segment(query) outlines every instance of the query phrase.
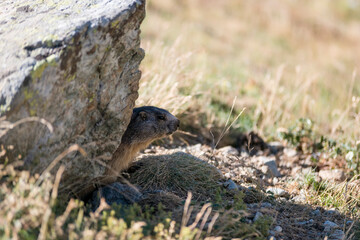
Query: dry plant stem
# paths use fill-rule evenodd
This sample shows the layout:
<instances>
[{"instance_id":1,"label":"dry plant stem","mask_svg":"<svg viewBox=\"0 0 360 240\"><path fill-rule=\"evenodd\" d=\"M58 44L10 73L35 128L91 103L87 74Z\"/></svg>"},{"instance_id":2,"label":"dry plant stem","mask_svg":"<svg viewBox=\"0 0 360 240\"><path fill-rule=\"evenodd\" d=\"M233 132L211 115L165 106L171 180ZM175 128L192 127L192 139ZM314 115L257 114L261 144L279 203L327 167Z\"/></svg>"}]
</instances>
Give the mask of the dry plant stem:
<instances>
[{"instance_id":1,"label":"dry plant stem","mask_svg":"<svg viewBox=\"0 0 360 240\"><path fill-rule=\"evenodd\" d=\"M28 117L15 122L16 123L12 123L5 120L7 118L5 117L1 118L0 119L0 138L6 134L8 130L10 130L21 124L29 122L38 122L44 124L52 134L53 131L53 127L50 122L42 118L36 117Z\"/></svg>"},{"instance_id":2,"label":"dry plant stem","mask_svg":"<svg viewBox=\"0 0 360 240\"><path fill-rule=\"evenodd\" d=\"M219 216L219 214L220 213L216 212L211 221L209 224L209 226L207 232L208 236L210 234L214 225L216 221Z\"/></svg>"},{"instance_id":3,"label":"dry plant stem","mask_svg":"<svg viewBox=\"0 0 360 240\"><path fill-rule=\"evenodd\" d=\"M201 219L202 219L201 223L199 227L199 231L197 233L195 237L195 239L199 239L201 235L203 229L211 213L212 209L211 205L212 204L208 203L204 205L203 205L200 211L196 216L194 222L188 227L190 230L194 230L199 223ZM185 228L190 218L192 210L192 207L189 207L190 203L191 203L192 193L188 191L188 195L184 206L184 210L182 220L181 229ZM215 222L219 215L217 212L213 217L209 225L207 232L209 235ZM181 240L183 231L180 230L180 235L179 237Z\"/></svg>"},{"instance_id":4,"label":"dry plant stem","mask_svg":"<svg viewBox=\"0 0 360 240\"><path fill-rule=\"evenodd\" d=\"M107 201L103 198L100 199L100 204L98 208L96 210L94 214L97 217L99 217L101 212L105 209L109 209L111 207L105 202Z\"/></svg>"},{"instance_id":5,"label":"dry plant stem","mask_svg":"<svg viewBox=\"0 0 360 240\"><path fill-rule=\"evenodd\" d=\"M171 221L170 224L168 232L169 233L167 238L165 239L170 240L171 240L173 235L175 232L175 226L176 222L175 221Z\"/></svg>"},{"instance_id":6,"label":"dry plant stem","mask_svg":"<svg viewBox=\"0 0 360 240\"><path fill-rule=\"evenodd\" d=\"M346 108L343 112L339 118L339 119L334 125L332 128L331 132L331 136L335 136L334 135L336 131L339 127L347 115L348 115L351 108L351 100L354 87L354 85L357 73L356 70L354 70L352 76L351 84L349 89L348 98L348 104Z\"/></svg>"},{"instance_id":7,"label":"dry plant stem","mask_svg":"<svg viewBox=\"0 0 360 240\"><path fill-rule=\"evenodd\" d=\"M185 226L186 224L186 220L188 213L189 206L191 201L192 195L192 193L190 192L188 192L188 195L184 206L184 210L182 220L182 224L180 225Z\"/></svg>"},{"instance_id":8,"label":"dry plant stem","mask_svg":"<svg viewBox=\"0 0 360 240\"><path fill-rule=\"evenodd\" d=\"M65 211L61 216L57 218L55 223L56 227L57 234L61 236L62 234L63 236L63 230L62 228L71 211L77 206L74 199L70 199L70 200Z\"/></svg>"},{"instance_id":9,"label":"dry plant stem","mask_svg":"<svg viewBox=\"0 0 360 240\"><path fill-rule=\"evenodd\" d=\"M74 144L64 151L53 160L49 165L43 172L37 181L36 185L40 185L39 184L43 179L46 173L50 172L56 165L62 159L68 154L75 151L79 151L83 156L86 156L86 152L81 147L76 144Z\"/></svg>"},{"instance_id":10,"label":"dry plant stem","mask_svg":"<svg viewBox=\"0 0 360 240\"><path fill-rule=\"evenodd\" d=\"M177 130L177 133L183 134L189 136L193 137L197 137L197 135L191 133L181 130Z\"/></svg>"},{"instance_id":11,"label":"dry plant stem","mask_svg":"<svg viewBox=\"0 0 360 240\"><path fill-rule=\"evenodd\" d=\"M64 166L60 166L59 170L58 170L56 175L55 180L53 187L53 190L51 196L51 201L49 205L48 205L43 217L43 220L41 226L40 233L38 238L39 240L43 240L46 239L47 228L49 219L51 215L52 211L51 209L55 203L56 197L57 199L58 188L60 183L61 177L65 169L65 167Z\"/></svg>"},{"instance_id":12,"label":"dry plant stem","mask_svg":"<svg viewBox=\"0 0 360 240\"><path fill-rule=\"evenodd\" d=\"M275 83L272 87L273 91L271 93L269 101L266 107L266 112L269 113L273 110L272 109L274 101L278 87L279 87L280 81L282 77L285 66L286 65L282 65L278 68L275 80Z\"/></svg>"},{"instance_id":13,"label":"dry plant stem","mask_svg":"<svg viewBox=\"0 0 360 240\"><path fill-rule=\"evenodd\" d=\"M191 210L189 211L189 206L191 202L192 194L191 192L188 192L188 194L187 198L185 202L183 214L182 219L181 225L181 229L182 229L187 226L186 225L188 221L189 217L189 212L190 212L191 215ZM179 237L181 240L182 236L182 232L180 229L180 233Z\"/></svg>"},{"instance_id":14,"label":"dry plant stem","mask_svg":"<svg viewBox=\"0 0 360 240\"><path fill-rule=\"evenodd\" d=\"M197 225L205 212L207 208L211 206L211 205L212 204L208 203L204 205L203 205L202 209L200 211L196 216L195 220L193 224L188 227L193 230Z\"/></svg>"},{"instance_id":15,"label":"dry plant stem","mask_svg":"<svg viewBox=\"0 0 360 240\"><path fill-rule=\"evenodd\" d=\"M215 150L217 146L221 140L229 130L242 114L245 110L247 108L243 108L239 114L237 116L231 123L229 126L227 126L230 120L231 114L233 112L237 97L235 97L233 101L231 109L226 122L225 126L218 139L214 147Z\"/></svg>"},{"instance_id":16,"label":"dry plant stem","mask_svg":"<svg viewBox=\"0 0 360 240\"><path fill-rule=\"evenodd\" d=\"M347 192L348 194L348 183L347 181L345 186L344 197L346 203L348 198ZM347 216L345 215L343 227L343 231L346 232L346 224Z\"/></svg>"},{"instance_id":17,"label":"dry plant stem","mask_svg":"<svg viewBox=\"0 0 360 240\"><path fill-rule=\"evenodd\" d=\"M202 231L204 227L206 222L207 222L209 216L212 210L212 209L210 206L206 211L206 212L203 218L201 223L200 228L195 238L196 239L198 240L200 238L201 234Z\"/></svg>"}]
</instances>

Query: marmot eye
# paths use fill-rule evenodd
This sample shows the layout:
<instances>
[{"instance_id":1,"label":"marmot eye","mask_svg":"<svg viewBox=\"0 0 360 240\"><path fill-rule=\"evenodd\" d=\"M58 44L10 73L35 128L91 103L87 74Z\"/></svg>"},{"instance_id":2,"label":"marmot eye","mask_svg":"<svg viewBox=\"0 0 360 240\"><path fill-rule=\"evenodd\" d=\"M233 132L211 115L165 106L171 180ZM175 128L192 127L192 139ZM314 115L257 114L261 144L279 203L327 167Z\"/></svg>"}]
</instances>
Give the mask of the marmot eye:
<instances>
[{"instance_id":1,"label":"marmot eye","mask_svg":"<svg viewBox=\"0 0 360 240\"><path fill-rule=\"evenodd\" d=\"M158 118L160 120L165 120L165 116L161 115L159 115Z\"/></svg>"}]
</instances>

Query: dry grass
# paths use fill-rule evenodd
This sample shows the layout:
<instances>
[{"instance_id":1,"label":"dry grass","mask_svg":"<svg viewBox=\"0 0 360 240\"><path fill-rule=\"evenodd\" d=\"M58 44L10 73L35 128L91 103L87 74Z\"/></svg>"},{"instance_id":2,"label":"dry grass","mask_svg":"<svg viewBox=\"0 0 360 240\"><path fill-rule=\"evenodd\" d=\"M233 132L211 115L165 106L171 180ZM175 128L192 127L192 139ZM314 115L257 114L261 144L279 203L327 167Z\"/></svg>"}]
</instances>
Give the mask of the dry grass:
<instances>
[{"instance_id":1,"label":"dry grass","mask_svg":"<svg viewBox=\"0 0 360 240\"><path fill-rule=\"evenodd\" d=\"M122 218L116 217L114 210L107 212L101 212L110 208L103 199L97 211L89 213L84 206L83 202L72 199L68 202L63 202L59 203L57 197L59 183L64 169L63 165L60 167L54 179L49 173L45 173L40 179L39 175L33 176L27 171L19 171L12 165L0 165L0 239L125 239L158 239L200 239L201 234L206 234L204 231L204 223L213 219L212 224L213 225L218 215L209 216L212 209L209 204L200 209L192 212L192 207L188 208L191 198L191 194L188 198L187 205L184 210L184 221L175 228L176 222L169 219L161 219L168 222L166 226L160 222L155 222L153 231L155 235L145 235L143 230L147 224L143 221L138 220L128 223ZM192 213L198 217L192 219L187 215ZM207 228L207 234L209 236L212 228ZM220 238L207 237L208 240ZM123 216L127 218L130 216Z\"/></svg>"},{"instance_id":2,"label":"dry grass","mask_svg":"<svg viewBox=\"0 0 360 240\"><path fill-rule=\"evenodd\" d=\"M360 214L359 208L360 206L360 189L358 177L360 176L355 176L350 180L339 183L329 182L325 181L317 182L314 180L309 181L310 175L305 178L308 189L306 191L308 204L321 206L327 208L335 208L342 213L349 215L357 219Z\"/></svg>"},{"instance_id":3,"label":"dry grass","mask_svg":"<svg viewBox=\"0 0 360 240\"><path fill-rule=\"evenodd\" d=\"M216 1L197 0L193 1L171 1L149 0L147 10L147 16L142 27L142 43L147 55L142 65L144 76L142 80L138 104L149 103L177 110L174 113L184 113L198 117L197 121L208 129L215 124L224 125L227 116L222 111L229 111L233 98L238 95L238 101L235 108L235 115L246 106L248 117L252 120L248 127L266 134L273 133L277 127L286 127L300 117L308 117L318 123L320 134L330 134L334 137L356 140L360 138L360 109L359 98L360 90L359 77L354 73L359 72L360 53L360 36L359 27L360 5L355 1L345 0L327 1L292 1L288 0L276 1L238 1L234 0ZM198 120L202 115L206 115L206 121Z\"/></svg>"},{"instance_id":4,"label":"dry grass","mask_svg":"<svg viewBox=\"0 0 360 240\"><path fill-rule=\"evenodd\" d=\"M214 199L217 189L220 188L219 182L223 180L221 175L216 168L199 159L196 158L191 155L179 152L167 155L155 155L143 156L140 160L135 163L134 168L137 170L131 174L130 182L135 185L140 186L142 190L156 191L160 190L174 193L183 199L187 195L188 191L192 192L195 200L209 200Z\"/></svg>"}]
</instances>

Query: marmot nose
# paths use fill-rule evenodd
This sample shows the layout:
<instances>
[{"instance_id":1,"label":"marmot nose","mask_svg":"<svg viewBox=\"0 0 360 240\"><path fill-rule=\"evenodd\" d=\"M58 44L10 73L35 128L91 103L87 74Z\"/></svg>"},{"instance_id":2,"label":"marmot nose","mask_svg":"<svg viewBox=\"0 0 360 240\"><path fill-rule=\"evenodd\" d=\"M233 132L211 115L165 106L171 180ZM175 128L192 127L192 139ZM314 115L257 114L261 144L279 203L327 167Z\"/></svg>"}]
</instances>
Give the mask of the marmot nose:
<instances>
[{"instance_id":1,"label":"marmot nose","mask_svg":"<svg viewBox=\"0 0 360 240\"><path fill-rule=\"evenodd\" d=\"M181 127L180 126L180 120L177 119L176 124L177 128Z\"/></svg>"}]
</instances>

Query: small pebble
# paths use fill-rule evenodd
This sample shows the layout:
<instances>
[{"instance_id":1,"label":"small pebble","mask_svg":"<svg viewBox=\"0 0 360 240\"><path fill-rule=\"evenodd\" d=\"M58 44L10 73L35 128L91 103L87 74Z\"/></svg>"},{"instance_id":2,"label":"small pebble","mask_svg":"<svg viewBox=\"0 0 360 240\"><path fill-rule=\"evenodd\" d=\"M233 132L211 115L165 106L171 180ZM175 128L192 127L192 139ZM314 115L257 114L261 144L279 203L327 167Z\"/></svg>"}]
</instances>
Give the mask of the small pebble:
<instances>
[{"instance_id":1,"label":"small pebble","mask_svg":"<svg viewBox=\"0 0 360 240\"><path fill-rule=\"evenodd\" d=\"M231 177L229 172L228 172L223 175L227 178L230 178Z\"/></svg>"},{"instance_id":2,"label":"small pebble","mask_svg":"<svg viewBox=\"0 0 360 240\"><path fill-rule=\"evenodd\" d=\"M304 225L308 223L308 221L299 221L301 222L296 222L297 225Z\"/></svg>"},{"instance_id":3,"label":"small pebble","mask_svg":"<svg viewBox=\"0 0 360 240\"><path fill-rule=\"evenodd\" d=\"M326 211L326 214L333 215L334 214L338 214L339 212L334 208L331 209Z\"/></svg>"},{"instance_id":4,"label":"small pebble","mask_svg":"<svg viewBox=\"0 0 360 240\"><path fill-rule=\"evenodd\" d=\"M285 148L283 152L284 152L284 154L288 157L293 157L297 155L297 151L295 149L289 148Z\"/></svg>"},{"instance_id":5,"label":"small pebble","mask_svg":"<svg viewBox=\"0 0 360 240\"><path fill-rule=\"evenodd\" d=\"M231 190L237 190L239 189L237 185L233 180L229 179L224 183L224 187L225 185L226 189Z\"/></svg>"},{"instance_id":6,"label":"small pebble","mask_svg":"<svg viewBox=\"0 0 360 240\"><path fill-rule=\"evenodd\" d=\"M335 223L331 221L327 221L329 220L325 221L323 225L324 227L324 232L328 232L332 230L331 229L340 227Z\"/></svg>"},{"instance_id":7,"label":"small pebble","mask_svg":"<svg viewBox=\"0 0 360 240\"><path fill-rule=\"evenodd\" d=\"M261 207L268 208L272 208L272 204L268 202L263 202L262 204L261 202Z\"/></svg>"},{"instance_id":8,"label":"small pebble","mask_svg":"<svg viewBox=\"0 0 360 240\"><path fill-rule=\"evenodd\" d=\"M281 175L278 169L275 159L273 158L263 156L259 156L261 157L258 157L258 161L262 164L262 169L261 167L262 172L268 176L269 177L280 177Z\"/></svg>"},{"instance_id":9,"label":"small pebble","mask_svg":"<svg viewBox=\"0 0 360 240\"><path fill-rule=\"evenodd\" d=\"M263 214L260 212L256 212L255 217L253 219L254 222L258 220L259 218L263 217Z\"/></svg>"},{"instance_id":10,"label":"small pebble","mask_svg":"<svg viewBox=\"0 0 360 240\"><path fill-rule=\"evenodd\" d=\"M350 221L350 220L346 222L346 225L350 225L354 222L352 221Z\"/></svg>"},{"instance_id":11,"label":"small pebble","mask_svg":"<svg viewBox=\"0 0 360 240\"><path fill-rule=\"evenodd\" d=\"M289 195L286 191L280 188L279 188L269 187L271 188L267 188L266 192L269 192L274 193L272 194L276 197L284 197Z\"/></svg>"},{"instance_id":12,"label":"small pebble","mask_svg":"<svg viewBox=\"0 0 360 240\"><path fill-rule=\"evenodd\" d=\"M330 234L328 239L335 240L341 240L345 239L345 234L342 230L338 229L336 230L332 233Z\"/></svg>"},{"instance_id":13,"label":"small pebble","mask_svg":"<svg viewBox=\"0 0 360 240\"><path fill-rule=\"evenodd\" d=\"M307 221L302 221L296 223L299 225L313 224L315 222L313 221L315 220L311 219Z\"/></svg>"},{"instance_id":14,"label":"small pebble","mask_svg":"<svg viewBox=\"0 0 360 240\"><path fill-rule=\"evenodd\" d=\"M273 154L277 154L278 152L283 150L284 148L282 143L280 142L272 142L268 143L268 145L270 149L270 150Z\"/></svg>"},{"instance_id":15,"label":"small pebble","mask_svg":"<svg viewBox=\"0 0 360 240\"><path fill-rule=\"evenodd\" d=\"M282 232L282 227L280 226L276 226L274 229L274 231L279 233Z\"/></svg>"},{"instance_id":16,"label":"small pebble","mask_svg":"<svg viewBox=\"0 0 360 240\"><path fill-rule=\"evenodd\" d=\"M279 181L280 180L276 177L275 176L272 180L272 181L274 185L278 183Z\"/></svg>"},{"instance_id":17,"label":"small pebble","mask_svg":"<svg viewBox=\"0 0 360 240\"><path fill-rule=\"evenodd\" d=\"M250 156L248 152L245 151L241 151L241 155L240 153L241 157L249 157Z\"/></svg>"},{"instance_id":18,"label":"small pebble","mask_svg":"<svg viewBox=\"0 0 360 240\"><path fill-rule=\"evenodd\" d=\"M314 210L312 213L311 211L311 215L316 216L320 216L321 213L319 209Z\"/></svg>"}]
</instances>

